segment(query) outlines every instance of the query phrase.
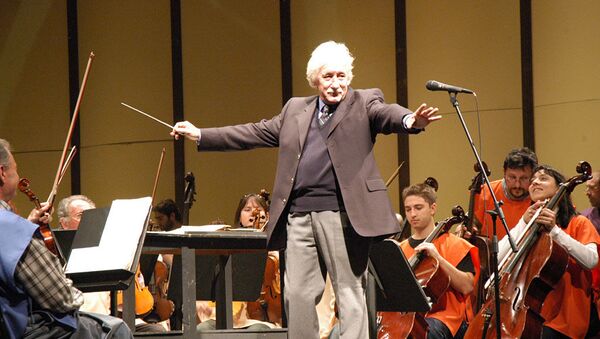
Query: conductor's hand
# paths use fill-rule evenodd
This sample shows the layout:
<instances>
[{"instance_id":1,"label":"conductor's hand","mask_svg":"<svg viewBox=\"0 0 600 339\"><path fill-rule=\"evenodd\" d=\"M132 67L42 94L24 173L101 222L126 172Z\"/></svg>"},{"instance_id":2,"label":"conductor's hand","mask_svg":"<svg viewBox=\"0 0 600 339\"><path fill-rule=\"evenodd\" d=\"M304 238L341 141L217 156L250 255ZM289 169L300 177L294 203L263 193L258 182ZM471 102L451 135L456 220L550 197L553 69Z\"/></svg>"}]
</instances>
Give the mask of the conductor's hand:
<instances>
[{"instance_id":1,"label":"conductor's hand","mask_svg":"<svg viewBox=\"0 0 600 339\"><path fill-rule=\"evenodd\" d=\"M410 125L409 128L424 128L430 123L439 120L443 116L435 114L440 110L436 107L431 107L426 105L428 104L422 103L413 113L413 117L408 119L407 123ZM412 124L409 122L412 121Z\"/></svg>"},{"instance_id":2,"label":"conductor's hand","mask_svg":"<svg viewBox=\"0 0 600 339\"><path fill-rule=\"evenodd\" d=\"M193 141L198 141L200 137L200 129L196 127L191 123L187 121L177 122L174 126L173 131L169 134L172 136L178 141L180 136L183 136Z\"/></svg>"}]
</instances>

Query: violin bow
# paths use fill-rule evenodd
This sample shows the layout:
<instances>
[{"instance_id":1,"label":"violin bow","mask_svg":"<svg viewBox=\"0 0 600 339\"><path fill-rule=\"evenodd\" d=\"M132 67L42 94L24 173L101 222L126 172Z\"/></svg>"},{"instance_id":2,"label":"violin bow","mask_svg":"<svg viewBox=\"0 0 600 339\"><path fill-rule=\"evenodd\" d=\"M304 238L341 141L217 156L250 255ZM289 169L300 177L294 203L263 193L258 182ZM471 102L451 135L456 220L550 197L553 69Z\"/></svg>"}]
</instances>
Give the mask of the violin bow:
<instances>
[{"instance_id":1,"label":"violin bow","mask_svg":"<svg viewBox=\"0 0 600 339\"><path fill-rule=\"evenodd\" d=\"M398 167L395 171L386 182L386 187L390 187L389 186L393 181L396 177L398 177L400 169L401 169L404 163L404 160Z\"/></svg>"},{"instance_id":2,"label":"violin bow","mask_svg":"<svg viewBox=\"0 0 600 339\"><path fill-rule=\"evenodd\" d=\"M94 52L90 52L85 72L83 78L78 97L71 120L70 127L65 142L55 178L52 189L47 200L48 204L52 206L56 197L59 184L62 179L62 177L66 171L66 165L70 164L70 160L67 161L67 150L70 146L73 132L78 117L80 105L85 91L87 80L92 63L95 56Z\"/></svg>"},{"instance_id":3,"label":"violin bow","mask_svg":"<svg viewBox=\"0 0 600 339\"><path fill-rule=\"evenodd\" d=\"M152 204L151 202L152 206L154 202L154 199L157 187L164 158L166 151L166 150L163 146L156 174L153 188L151 198Z\"/></svg>"},{"instance_id":4,"label":"violin bow","mask_svg":"<svg viewBox=\"0 0 600 339\"><path fill-rule=\"evenodd\" d=\"M65 161L65 163L61 172L58 184L59 186L62 181L70 164L74 157L77 152L77 150L76 146L72 146L71 150Z\"/></svg>"}]
</instances>

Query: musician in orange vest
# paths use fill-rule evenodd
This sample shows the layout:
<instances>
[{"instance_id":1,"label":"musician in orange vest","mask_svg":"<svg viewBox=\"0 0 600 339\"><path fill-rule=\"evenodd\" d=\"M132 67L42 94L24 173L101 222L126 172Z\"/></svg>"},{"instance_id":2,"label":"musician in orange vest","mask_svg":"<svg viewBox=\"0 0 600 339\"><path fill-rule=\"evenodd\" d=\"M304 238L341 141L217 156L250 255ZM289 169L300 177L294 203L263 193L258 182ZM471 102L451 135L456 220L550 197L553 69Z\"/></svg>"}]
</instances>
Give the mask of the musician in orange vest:
<instances>
[{"instance_id":1,"label":"musician in orange vest","mask_svg":"<svg viewBox=\"0 0 600 339\"><path fill-rule=\"evenodd\" d=\"M506 157L503 164L503 177L502 179L491 182L491 186L497 199L502 202L502 209L505 216L508 228L511 229L516 225L521 217L532 203L530 198L528 189L533 170L537 165L537 158L536 153L525 147L511 150ZM494 203L488 187L484 185L480 194L476 196L474 209L475 221L480 231L480 234L491 238L492 234L492 221L491 216L485 212L494 209ZM507 233L498 219L497 224L497 234L499 240Z\"/></svg>"},{"instance_id":2,"label":"musician in orange vest","mask_svg":"<svg viewBox=\"0 0 600 339\"><path fill-rule=\"evenodd\" d=\"M406 187L402 193L407 220L411 226L413 235L400 244L402 250L408 259L416 252L422 251L439 261L439 266L450 278L450 285L446 291L433 306L431 310L426 314L425 319L428 325L428 338L461 338L467 327L467 298L474 290L479 265L474 265L478 260L477 249L465 240L448 232L441 235L428 244L423 242L435 227L434 217L437 209L435 189L423 183Z\"/></svg>"}]
</instances>

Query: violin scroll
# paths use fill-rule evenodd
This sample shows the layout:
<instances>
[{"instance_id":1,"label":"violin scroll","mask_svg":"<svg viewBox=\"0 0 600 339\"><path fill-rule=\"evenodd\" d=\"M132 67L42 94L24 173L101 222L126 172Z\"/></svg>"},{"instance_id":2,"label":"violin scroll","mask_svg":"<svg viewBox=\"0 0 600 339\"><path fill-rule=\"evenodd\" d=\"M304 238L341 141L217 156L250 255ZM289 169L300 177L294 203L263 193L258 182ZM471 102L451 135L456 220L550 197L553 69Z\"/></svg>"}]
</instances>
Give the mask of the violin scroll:
<instances>
[{"instance_id":1,"label":"violin scroll","mask_svg":"<svg viewBox=\"0 0 600 339\"><path fill-rule=\"evenodd\" d=\"M56 244L53 237L52 231L48 224L39 221L39 230L43 238L45 246L55 255L62 261L64 257L62 255L59 248ZM28 196L29 200L34 203L36 209L41 209L41 204L38 198L34 192L30 188L30 181L26 178L22 178L18 184L18 189L23 193Z\"/></svg>"},{"instance_id":2,"label":"violin scroll","mask_svg":"<svg viewBox=\"0 0 600 339\"><path fill-rule=\"evenodd\" d=\"M18 189L28 197L31 202L33 202L36 208L40 210L41 206L39 199L35 194L30 188L30 181L26 178L21 178L18 184Z\"/></svg>"}]
</instances>

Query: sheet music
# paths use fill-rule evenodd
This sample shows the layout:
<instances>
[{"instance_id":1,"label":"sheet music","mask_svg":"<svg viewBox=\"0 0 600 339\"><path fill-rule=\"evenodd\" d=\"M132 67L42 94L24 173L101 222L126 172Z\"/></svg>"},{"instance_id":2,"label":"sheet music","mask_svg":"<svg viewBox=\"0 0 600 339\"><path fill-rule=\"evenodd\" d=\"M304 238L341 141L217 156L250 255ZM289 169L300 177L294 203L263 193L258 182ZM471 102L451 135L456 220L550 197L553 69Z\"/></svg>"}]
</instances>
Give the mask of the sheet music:
<instances>
[{"instance_id":1,"label":"sheet music","mask_svg":"<svg viewBox=\"0 0 600 339\"><path fill-rule=\"evenodd\" d=\"M216 225L212 225L190 226L181 226L181 232L186 233L192 233L211 232L230 229L229 228L232 226L221 224L214 224Z\"/></svg>"},{"instance_id":2,"label":"sheet music","mask_svg":"<svg viewBox=\"0 0 600 339\"><path fill-rule=\"evenodd\" d=\"M95 247L79 248L72 249L69 261L67 264L66 273L76 273L123 269L130 270L132 262L139 244L140 238L146 224L151 208L151 198L149 197L134 199L119 199L113 201L110 210L99 245Z\"/></svg>"}]
</instances>

